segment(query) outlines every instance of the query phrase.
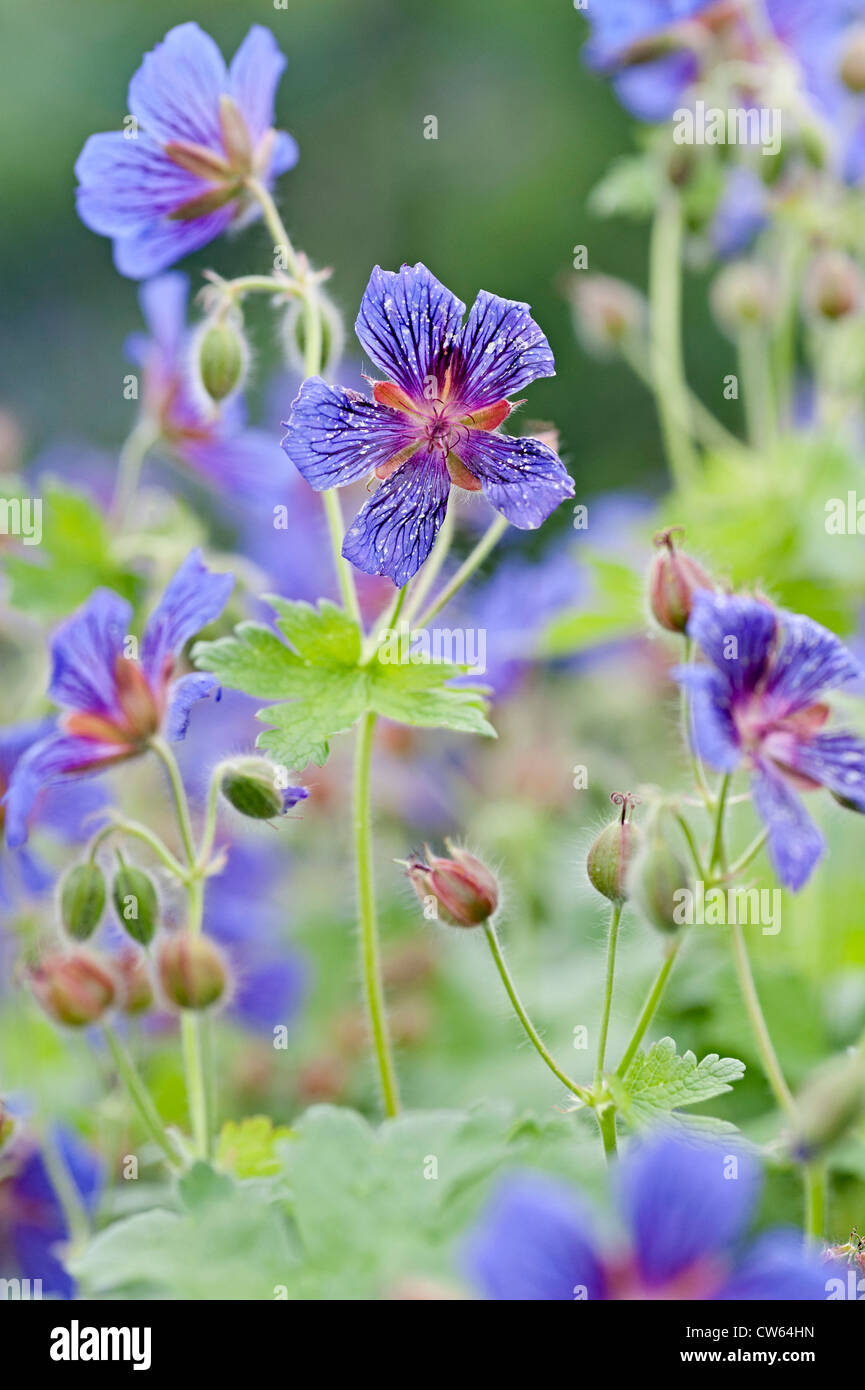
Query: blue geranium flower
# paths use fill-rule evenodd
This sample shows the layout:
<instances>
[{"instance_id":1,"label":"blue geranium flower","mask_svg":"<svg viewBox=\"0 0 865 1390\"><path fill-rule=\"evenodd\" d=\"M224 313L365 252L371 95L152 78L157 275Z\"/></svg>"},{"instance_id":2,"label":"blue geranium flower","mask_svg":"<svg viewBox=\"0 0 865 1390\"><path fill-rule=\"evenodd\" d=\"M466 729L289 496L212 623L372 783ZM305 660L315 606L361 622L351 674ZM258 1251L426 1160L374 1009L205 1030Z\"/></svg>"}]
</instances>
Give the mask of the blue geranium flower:
<instances>
[{"instance_id":1,"label":"blue geranium flower","mask_svg":"<svg viewBox=\"0 0 865 1390\"><path fill-rule=\"evenodd\" d=\"M253 25L228 69L215 42L194 22L174 27L145 59L129 84L128 107L135 124L121 132L107 132L89 137L76 164L78 213L90 229L113 239L115 263L121 274L137 279L154 275L257 212L245 189L253 178L268 186L297 162L298 150L293 137L273 129L274 97L286 61L269 30Z\"/></svg>"},{"instance_id":2,"label":"blue geranium flower","mask_svg":"<svg viewBox=\"0 0 865 1390\"><path fill-rule=\"evenodd\" d=\"M107 798L101 788L86 785L76 787L71 795L61 796L49 789L38 795L30 811L29 824L44 830L52 837L66 843L77 843L98 828L98 813ZM53 881L53 874L26 845L6 852L0 842L0 906L10 908L20 893L34 895L47 891ZM0 840L7 812L3 800L17 765L30 748L51 735L55 729L55 721L46 719L0 728Z\"/></svg>"},{"instance_id":3,"label":"blue geranium flower","mask_svg":"<svg viewBox=\"0 0 865 1390\"><path fill-rule=\"evenodd\" d=\"M92 775L144 751L152 737L160 732L172 742L184 738L193 704L219 688L214 676L195 672L171 682L177 657L187 641L223 611L233 584L233 575L210 573L197 549L191 552L170 582L148 622L141 640L140 660L125 654L133 609L114 592L100 588L56 632L52 646L52 671L48 694L64 711L55 730L31 746L15 765L5 800L7 845L17 847L26 841L30 815L42 788L70 776Z\"/></svg>"},{"instance_id":4,"label":"blue geranium flower","mask_svg":"<svg viewBox=\"0 0 865 1390\"><path fill-rule=\"evenodd\" d=\"M696 40L701 31L699 19L716 8L717 0L605 0L605 4L592 6L587 15L592 25L592 35L584 50L584 58L590 66L613 77L613 85L622 104L642 121L656 122L668 118L680 103L683 93L696 79L699 69Z\"/></svg>"},{"instance_id":5,"label":"blue geranium flower","mask_svg":"<svg viewBox=\"0 0 865 1390\"><path fill-rule=\"evenodd\" d=\"M741 1244L759 1192L759 1168L747 1153L731 1154L729 1147L659 1133L630 1152L618 1169L619 1205L628 1240L624 1250L607 1251L598 1243L588 1211L571 1188L540 1175L520 1175L504 1181L470 1240L466 1258L471 1279L487 1298L500 1301L589 1300L817 1301L826 1298L826 1267L817 1253L803 1249L801 1233L782 1230L766 1233L744 1250Z\"/></svg>"},{"instance_id":6,"label":"blue geranium flower","mask_svg":"<svg viewBox=\"0 0 865 1390\"><path fill-rule=\"evenodd\" d=\"M825 850L824 838L805 810L795 791L824 786L843 803L865 813L865 742L847 732L821 732L830 709L820 699L824 693L864 674L860 666L835 635L807 617L774 610L768 603L751 598L719 595L703 591L696 595L687 631L710 664L677 668L673 675L692 695L692 740L701 757L718 771L731 772L741 765L750 769L752 800L768 831L768 850L779 880L795 891L804 885Z\"/></svg>"},{"instance_id":7,"label":"blue geranium flower","mask_svg":"<svg viewBox=\"0 0 865 1390\"><path fill-rule=\"evenodd\" d=\"M75 1294L75 1284L63 1264L62 1248L69 1235L65 1216L41 1151L35 1148L27 1152L11 1178L0 1186L0 1215L15 1266L6 1272L31 1281L41 1280L41 1296L70 1300ZM71 1132L59 1127L53 1132L59 1159L63 1162L85 1208L91 1215L95 1211L104 1185L104 1166L96 1154Z\"/></svg>"},{"instance_id":8,"label":"blue geranium flower","mask_svg":"<svg viewBox=\"0 0 865 1390\"><path fill-rule=\"evenodd\" d=\"M539 440L496 433L513 406L505 397L538 378L554 374L554 360L546 338L531 317L528 305L481 291L464 325L465 306L420 263L394 273L375 268L363 298L355 329L363 348L389 379L375 384L372 400L314 377L306 381L294 403L283 448L308 483L318 491L344 485L373 473L383 484L360 512L345 537L342 554L366 574L385 574L401 587L417 572L429 553L445 516L451 483L470 491L482 490L493 506L520 529L536 529L560 501L573 495L573 482L555 452Z\"/></svg>"}]
</instances>

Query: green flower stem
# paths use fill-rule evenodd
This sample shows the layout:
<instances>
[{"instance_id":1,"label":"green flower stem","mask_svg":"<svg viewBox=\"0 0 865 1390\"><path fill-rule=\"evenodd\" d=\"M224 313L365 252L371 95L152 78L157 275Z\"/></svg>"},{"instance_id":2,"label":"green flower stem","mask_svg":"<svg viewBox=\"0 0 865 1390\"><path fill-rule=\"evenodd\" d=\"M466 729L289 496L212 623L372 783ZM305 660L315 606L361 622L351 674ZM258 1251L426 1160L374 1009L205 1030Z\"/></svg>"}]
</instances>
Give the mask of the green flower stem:
<instances>
[{"instance_id":1,"label":"green flower stem","mask_svg":"<svg viewBox=\"0 0 865 1390\"><path fill-rule=\"evenodd\" d=\"M566 1089L587 1105L591 1098L586 1088L580 1086L561 1070L543 1043L526 1010L523 1005L505 961L496 930L491 919L484 923L485 934L498 972L514 1010L530 1041L546 1065Z\"/></svg>"},{"instance_id":2,"label":"green flower stem","mask_svg":"<svg viewBox=\"0 0 865 1390\"><path fill-rule=\"evenodd\" d=\"M424 602L434 583L450 550L455 526L455 511L452 505L446 513L445 519L430 557L421 569L413 588L405 610L405 619L409 624Z\"/></svg>"},{"instance_id":3,"label":"green flower stem","mask_svg":"<svg viewBox=\"0 0 865 1390\"><path fill-rule=\"evenodd\" d=\"M607 1105L598 1109L597 1116L605 1155L609 1163L617 1154L616 1126L615 1119L616 1115L615 1106Z\"/></svg>"},{"instance_id":4,"label":"green flower stem","mask_svg":"<svg viewBox=\"0 0 865 1390\"><path fill-rule=\"evenodd\" d=\"M679 935L667 953L638 1019L632 1036L615 1074L622 1079L628 1070L653 1019L659 1005L672 969L682 944L683 936Z\"/></svg>"},{"instance_id":5,"label":"green flower stem","mask_svg":"<svg viewBox=\"0 0 865 1390\"><path fill-rule=\"evenodd\" d=\"M197 1158L207 1160L210 1152L207 1092L204 1076L200 1021L198 1014L192 1010L183 1010L181 1014L181 1040L186 1080L188 1104L193 1133L194 1154Z\"/></svg>"},{"instance_id":6,"label":"green flower stem","mask_svg":"<svg viewBox=\"0 0 865 1390\"><path fill-rule=\"evenodd\" d=\"M147 827L137 822L118 817L105 826L93 838L87 851L90 862L94 862L97 850L111 835L116 834L136 839L147 845L168 871L183 882L186 876L185 868L158 836Z\"/></svg>"},{"instance_id":7,"label":"green flower stem","mask_svg":"<svg viewBox=\"0 0 865 1390\"><path fill-rule=\"evenodd\" d=\"M126 518L137 489L143 464L147 455L159 438L159 430L149 418L141 417L131 431L120 451L114 491L109 514L111 522L116 526L122 525Z\"/></svg>"},{"instance_id":8,"label":"green flower stem","mask_svg":"<svg viewBox=\"0 0 865 1390\"><path fill-rule=\"evenodd\" d=\"M652 383L657 402L663 439L673 481L680 488L686 488L697 476L697 462L690 431L683 423L689 419L689 396L684 369L681 335L681 279L683 228L681 205L677 194L670 189L660 200L653 223L650 246L649 285L650 313L650 352Z\"/></svg>"},{"instance_id":9,"label":"green flower stem","mask_svg":"<svg viewBox=\"0 0 865 1390\"><path fill-rule=\"evenodd\" d=\"M763 329L756 325L746 325L738 335L739 374L742 384L747 434L749 442L754 449L764 451L772 445L776 434L776 411L769 353L769 346Z\"/></svg>"},{"instance_id":10,"label":"green flower stem","mask_svg":"<svg viewBox=\"0 0 865 1390\"><path fill-rule=\"evenodd\" d=\"M615 971L617 942L623 906L623 902L613 902L612 907L608 939L603 1008L600 1026L593 1086L593 1090L596 1097L600 1095L603 1082L607 1038L612 1005Z\"/></svg>"},{"instance_id":11,"label":"green flower stem","mask_svg":"<svg viewBox=\"0 0 865 1390\"><path fill-rule=\"evenodd\" d=\"M768 837L768 831L763 829L754 839L748 847L736 861L727 869L726 878L733 879L753 860L763 847Z\"/></svg>"},{"instance_id":12,"label":"green flower stem","mask_svg":"<svg viewBox=\"0 0 865 1390\"><path fill-rule=\"evenodd\" d=\"M89 1215L50 1126L46 1124L36 1124L41 1152L52 1186L57 1196L66 1221L69 1243L74 1251L82 1249L90 1241L91 1223Z\"/></svg>"},{"instance_id":13,"label":"green flower stem","mask_svg":"<svg viewBox=\"0 0 865 1390\"><path fill-rule=\"evenodd\" d=\"M731 774L725 774L722 780L716 804L716 818L712 845L709 862L709 872L710 876L719 868L725 872L725 857L724 838L726 803L731 779Z\"/></svg>"},{"instance_id":14,"label":"green flower stem","mask_svg":"<svg viewBox=\"0 0 865 1390\"><path fill-rule=\"evenodd\" d=\"M686 819L678 810L674 810L673 815L681 829L689 848L698 876L703 880L706 876L703 868L701 859L692 830Z\"/></svg>"},{"instance_id":15,"label":"green flower stem","mask_svg":"<svg viewBox=\"0 0 865 1390\"><path fill-rule=\"evenodd\" d=\"M740 455L748 450L748 446L722 424L693 391L687 388L687 415L676 422L680 430L692 430L694 438L706 448L721 452L734 452ZM634 373L650 390L654 390L651 369L639 342L632 338L621 344L622 358Z\"/></svg>"},{"instance_id":16,"label":"green flower stem","mask_svg":"<svg viewBox=\"0 0 865 1390\"><path fill-rule=\"evenodd\" d=\"M395 630L403 613L408 593L408 585L403 585L397 592L394 598L380 615L375 624L365 643L360 665L366 666L370 664L379 651L389 633Z\"/></svg>"},{"instance_id":17,"label":"green flower stem","mask_svg":"<svg viewBox=\"0 0 865 1390\"><path fill-rule=\"evenodd\" d=\"M400 1108L398 1086L388 1026L381 969L380 950L376 909L372 850L370 788L371 762L376 720L375 714L371 712L362 717L356 736L353 800L353 814L358 893L362 977L371 1035L378 1068L385 1110L388 1117L398 1115Z\"/></svg>"},{"instance_id":18,"label":"green flower stem","mask_svg":"<svg viewBox=\"0 0 865 1390\"><path fill-rule=\"evenodd\" d=\"M428 624L475 572L489 555L510 524L501 516L497 516L451 579L443 588L417 621L418 628L424 629Z\"/></svg>"},{"instance_id":19,"label":"green flower stem","mask_svg":"<svg viewBox=\"0 0 865 1390\"><path fill-rule=\"evenodd\" d=\"M116 1070L126 1088L130 1098L147 1131L161 1150L172 1167L178 1166L179 1159L170 1141L154 1103L127 1050L112 1028L103 1024L103 1032Z\"/></svg>"}]
</instances>

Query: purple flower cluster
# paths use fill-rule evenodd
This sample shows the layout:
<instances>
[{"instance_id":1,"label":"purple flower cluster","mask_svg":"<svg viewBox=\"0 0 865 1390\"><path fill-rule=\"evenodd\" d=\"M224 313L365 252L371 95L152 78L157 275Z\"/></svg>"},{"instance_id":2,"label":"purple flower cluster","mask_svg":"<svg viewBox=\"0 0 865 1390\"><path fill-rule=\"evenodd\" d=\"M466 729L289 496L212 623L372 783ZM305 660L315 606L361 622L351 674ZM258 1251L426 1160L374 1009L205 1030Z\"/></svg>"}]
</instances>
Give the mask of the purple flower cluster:
<instances>
[{"instance_id":1,"label":"purple flower cluster","mask_svg":"<svg viewBox=\"0 0 865 1390\"><path fill-rule=\"evenodd\" d=\"M776 610L763 600L701 592L696 595L687 631L709 664L679 668L673 674L690 691L692 703L692 737L696 751L712 767L729 774L742 765L749 771L754 805L767 829L769 855L780 881L795 891L804 885L825 850L823 837L796 793L823 785L843 804L865 814L865 742L851 733L822 731L830 710L821 698L824 693L863 675L862 669L835 635L807 617Z\"/></svg>"},{"instance_id":2,"label":"purple flower cluster","mask_svg":"<svg viewBox=\"0 0 865 1390\"><path fill-rule=\"evenodd\" d=\"M298 161L297 144L291 136L273 129L274 98L286 62L269 30L253 25L228 69L215 42L193 22L174 27L144 61L130 82L128 101L131 123L122 131L90 136L76 164L78 213L90 229L113 239L115 263L120 273L135 279L151 277L229 229L258 215L246 189L252 178L268 187Z\"/></svg>"},{"instance_id":3,"label":"purple flower cluster","mask_svg":"<svg viewBox=\"0 0 865 1390\"><path fill-rule=\"evenodd\" d=\"M552 352L526 305L481 291L465 323L465 306L420 263L391 272L374 269L362 301L355 328L362 347L388 379L374 384L372 399L313 377L305 382L292 408L283 447L306 481L319 492L374 474L383 484L360 511L345 538L342 554L365 573L388 575L398 587L410 580L428 556L445 517L451 485L483 494L510 523L524 529L537 528L563 499L573 495L573 483L555 452L541 440L500 434L497 429L514 407L506 397L538 378L555 374Z\"/></svg>"},{"instance_id":4,"label":"purple flower cluster","mask_svg":"<svg viewBox=\"0 0 865 1390\"><path fill-rule=\"evenodd\" d=\"M630 1150L618 1169L619 1206L628 1241L623 1249L607 1250L598 1241L588 1212L572 1189L541 1175L519 1175L505 1181L473 1234L466 1256L472 1282L488 1299L504 1301L663 1300L686 1301L816 1301L825 1299L828 1269L817 1254L803 1248L800 1232L778 1231L763 1234L751 1247L742 1248L742 1239L755 1206L759 1188L759 1171L754 1158L721 1146L661 1133Z\"/></svg>"}]
</instances>

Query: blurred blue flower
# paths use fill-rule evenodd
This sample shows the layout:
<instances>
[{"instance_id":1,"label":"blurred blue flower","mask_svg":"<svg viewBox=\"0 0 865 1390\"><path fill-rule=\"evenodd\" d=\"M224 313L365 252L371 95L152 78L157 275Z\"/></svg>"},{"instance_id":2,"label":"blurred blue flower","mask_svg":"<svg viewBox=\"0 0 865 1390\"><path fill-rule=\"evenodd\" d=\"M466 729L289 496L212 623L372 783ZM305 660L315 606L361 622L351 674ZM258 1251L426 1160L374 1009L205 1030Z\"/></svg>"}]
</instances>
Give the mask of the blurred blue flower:
<instances>
[{"instance_id":1,"label":"blurred blue flower","mask_svg":"<svg viewBox=\"0 0 865 1390\"><path fill-rule=\"evenodd\" d=\"M760 1236L751 1247L741 1245L760 1188L758 1163L746 1153L731 1153L729 1147L667 1134L654 1135L627 1153L618 1171L619 1205L628 1240L625 1250L608 1251L598 1242L588 1210L570 1187L533 1173L511 1177L503 1183L470 1239L467 1255L469 1275L484 1297L497 1301L600 1300L818 1301L826 1298L827 1267L816 1252L804 1250L800 1232L777 1230Z\"/></svg>"},{"instance_id":2,"label":"blurred blue flower","mask_svg":"<svg viewBox=\"0 0 865 1390\"><path fill-rule=\"evenodd\" d=\"M428 557L446 512L451 484L483 493L494 507L519 529L536 529L565 497L573 496L573 483L556 454L542 441L495 432L513 407L505 397L538 378L555 374L548 341L530 316L528 305L481 292L464 325L465 306L420 263L394 273L375 268L363 298L355 329L363 348L389 379L375 384L372 400L314 377L306 381L294 403L283 447L306 481L318 492L375 474L383 484L356 517L344 540L342 554L366 574L386 574L398 587L408 582Z\"/></svg>"},{"instance_id":3,"label":"blurred blue flower","mask_svg":"<svg viewBox=\"0 0 865 1390\"><path fill-rule=\"evenodd\" d=\"M695 597L687 632L710 664L677 668L672 674L692 695L692 742L702 758L713 767L728 774L743 764L749 770L754 807L767 828L769 857L780 880L793 891L802 888L825 850L825 841L795 792L824 786L843 803L865 813L865 742L848 732L820 732L830 710L820 699L827 691L862 676L862 668L834 634L807 617L774 610L766 601L700 591Z\"/></svg>"},{"instance_id":4,"label":"blurred blue flower","mask_svg":"<svg viewBox=\"0 0 865 1390\"><path fill-rule=\"evenodd\" d=\"M173 577L148 622L142 638L140 661L126 652L132 607L111 590L99 589L56 631L52 645L52 669L48 695L64 710L54 731L31 745L15 765L5 799L7 844L14 848L26 843L31 812L42 789L72 776L92 775L146 750L149 739L160 730L170 741L184 738L193 704L219 689L214 676L196 672L171 682L176 660L186 642L223 611L233 585L233 575L210 573L197 549L192 551Z\"/></svg>"},{"instance_id":5,"label":"blurred blue flower","mask_svg":"<svg viewBox=\"0 0 865 1390\"><path fill-rule=\"evenodd\" d=\"M729 259L746 251L759 233L767 224L769 217L769 197L767 187L753 170L743 165L732 169L727 176L722 193L714 212L709 234L714 250L721 259Z\"/></svg>"},{"instance_id":6,"label":"blurred blue flower","mask_svg":"<svg viewBox=\"0 0 865 1390\"><path fill-rule=\"evenodd\" d=\"M35 1148L27 1152L11 1178L0 1184L0 1224L4 1229L4 1244L10 1245L14 1267L6 1272L25 1279L42 1281L42 1296L71 1300L75 1295L75 1283L63 1264L62 1245L70 1237L66 1218L41 1151ZM64 1165L86 1211L92 1216L99 1202L104 1182L104 1166L98 1156L71 1131L58 1127L51 1132L58 1158Z\"/></svg>"},{"instance_id":7,"label":"blurred blue flower","mask_svg":"<svg viewBox=\"0 0 865 1390\"><path fill-rule=\"evenodd\" d=\"M592 34L583 51L584 60L595 69L612 76L614 88L622 104L640 120L657 123L669 117L680 104L684 92L697 78L699 67L695 44L695 32L687 23L715 8L716 0L606 0L603 4L590 6L586 14L592 26Z\"/></svg>"},{"instance_id":8,"label":"blurred blue flower","mask_svg":"<svg viewBox=\"0 0 865 1390\"><path fill-rule=\"evenodd\" d=\"M120 273L138 280L156 274L236 225L259 215L246 190L246 181L254 177L267 187L298 161L298 147L291 136L273 129L275 92L286 62L269 30L253 25L228 69L216 44L195 22L176 25L146 58L130 82L128 101L132 122L122 130L90 136L76 164L78 214L90 229L113 239L115 264Z\"/></svg>"}]
</instances>

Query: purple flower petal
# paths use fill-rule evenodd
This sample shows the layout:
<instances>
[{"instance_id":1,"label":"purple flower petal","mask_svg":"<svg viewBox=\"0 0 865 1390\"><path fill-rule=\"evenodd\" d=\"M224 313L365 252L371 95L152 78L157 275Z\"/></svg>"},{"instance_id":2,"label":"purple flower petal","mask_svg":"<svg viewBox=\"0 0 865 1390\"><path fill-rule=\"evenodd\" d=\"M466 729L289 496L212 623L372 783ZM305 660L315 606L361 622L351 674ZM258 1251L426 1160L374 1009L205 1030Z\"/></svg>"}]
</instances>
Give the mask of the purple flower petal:
<instances>
[{"instance_id":1,"label":"purple flower petal","mask_svg":"<svg viewBox=\"0 0 865 1390\"><path fill-rule=\"evenodd\" d=\"M180 742L185 738L189 725L192 707L215 692L217 701L220 695L220 687L216 677L207 673L191 673L172 684L169 690L169 699L163 725L163 734L169 742Z\"/></svg>"},{"instance_id":2,"label":"purple flower petal","mask_svg":"<svg viewBox=\"0 0 865 1390\"><path fill-rule=\"evenodd\" d=\"M545 335L532 318L529 305L480 291L459 337L454 352L452 392L470 411L502 400L536 379L555 374L554 358Z\"/></svg>"},{"instance_id":3,"label":"purple flower petal","mask_svg":"<svg viewBox=\"0 0 865 1390\"><path fill-rule=\"evenodd\" d=\"M174 211L180 205L207 192L210 185L170 160L159 146L141 132L134 140L119 132L106 132L89 137L75 165L75 172L80 184L76 197L78 213L87 227L102 235L128 237Z\"/></svg>"},{"instance_id":4,"label":"purple flower petal","mask_svg":"<svg viewBox=\"0 0 865 1390\"><path fill-rule=\"evenodd\" d=\"M574 483L556 454L539 440L469 429L467 441L458 443L456 451L465 465L482 483L484 492L491 504L512 524L521 529L537 529L563 499L574 496Z\"/></svg>"},{"instance_id":5,"label":"purple flower petal","mask_svg":"<svg viewBox=\"0 0 865 1390\"><path fill-rule=\"evenodd\" d=\"M605 1276L591 1236L588 1216L571 1189L545 1177L526 1174L510 1178L499 1188L466 1245L465 1262L469 1276L487 1299L499 1301L572 1301L579 1296L593 1300L606 1298Z\"/></svg>"},{"instance_id":6,"label":"purple flower petal","mask_svg":"<svg viewBox=\"0 0 865 1390\"><path fill-rule=\"evenodd\" d=\"M79 610L57 629L52 642L52 670L48 693L58 705L109 717L116 712L116 661L123 656L124 640L129 633L132 616L131 605L112 591L98 588Z\"/></svg>"},{"instance_id":7,"label":"purple flower petal","mask_svg":"<svg viewBox=\"0 0 865 1390\"><path fill-rule=\"evenodd\" d=\"M127 750L115 743L104 743L58 733L34 745L19 761L14 771L4 801L6 812L6 841L10 848L18 848L27 841L29 821L41 792L67 775L96 774L125 755Z\"/></svg>"},{"instance_id":8,"label":"purple flower petal","mask_svg":"<svg viewBox=\"0 0 865 1390\"><path fill-rule=\"evenodd\" d=\"M761 1237L721 1289L713 1295L716 1301L824 1301L827 1296L827 1280L833 1277L835 1271L815 1252L804 1248L800 1232L775 1231Z\"/></svg>"},{"instance_id":9,"label":"purple flower petal","mask_svg":"<svg viewBox=\"0 0 865 1390\"><path fill-rule=\"evenodd\" d=\"M154 684L162 676L166 657L176 655L190 638L221 614L226 604L234 583L233 574L214 574L205 566L200 549L196 547L186 558L166 588L160 602L148 621L141 644L141 662L145 673Z\"/></svg>"},{"instance_id":10,"label":"purple flower petal","mask_svg":"<svg viewBox=\"0 0 865 1390\"><path fill-rule=\"evenodd\" d=\"M792 713L813 703L821 693L863 676L862 668L836 635L806 616L782 612L780 616L782 643L773 663L766 684L766 691L784 714Z\"/></svg>"},{"instance_id":11,"label":"purple flower petal","mask_svg":"<svg viewBox=\"0 0 865 1390\"><path fill-rule=\"evenodd\" d=\"M170 272L151 279L140 287L139 300L143 316L148 327L152 344L158 351L162 365L166 367L175 365L179 362L186 339L186 309L189 287L189 277L180 272Z\"/></svg>"},{"instance_id":12,"label":"purple flower petal","mask_svg":"<svg viewBox=\"0 0 865 1390\"><path fill-rule=\"evenodd\" d=\"M299 157L299 147L293 136L283 131L276 131L268 174L268 180L272 180L277 178L297 164Z\"/></svg>"},{"instance_id":13,"label":"purple flower petal","mask_svg":"<svg viewBox=\"0 0 865 1390\"><path fill-rule=\"evenodd\" d=\"M362 300L355 327L358 338L365 351L388 379L397 383L413 397L423 399L428 378L435 377L441 387L446 363L446 351L458 336L465 307L421 262L412 267L404 265L399 272L383 271L378 265L374 269Z\"/></svg>"},{"instance_id":14,"label":"purple flower petal","mask_svg":"<svg viewBox=\"0 0 865 1390\"><path fill-rule=\"evenodd\" d=\"M286 66L286 60L270 30L260 25L253 25L235 54L230 65L228 89L242 112L254 144L274 125L275 96L279 81Z\"/></svg>"},{"instance_id":15,"label":"purple flower petal","mask_svg":"<svg viewBox=\"0 0 865 1390\"><path fill-rule=\"evenodd\" d=\"M418 434L404 413L370 401L356 392L330 386L318 376L305 381L293 405L282 447L305 480L317 491L344 485L368 475L411 444Z\"/></svg>"},{"instance_id":16,"label":"purple flower petal","mask_svg":"<svg viewBox=\"0 0 865 1390\"><path fill-rule=\"evenodd\" d=\"M135 233L117 238L114 243L114 262L119 273L131 279L143 279L160 273L178 260L209 243L224 232L232 221L234 209L231 203L204 216L188 220L168 220L154 221L143 226Z\"/></svg>"},{"instance_id":17,"label":"purple flower petal","mask_svg":"<svg viewBox=\"0 0 865 1390\"><path fill-rule=\"evenodd\" d=\"M242 949L231 953L236 972L234 993L229 1006L231 1014L250 1031L272 1036L274 1027L288 1025L296 1016L302 1005L306 991L309 973L306 963L300 955L292 952L245 961Z\"/></svg>"},{"instance_id":18,"label":"purple flower petal","mask_svg":"<svg viewBox=\"0 0 865 1390\"><path fill-rule=\"evenodd\" d=\"M418 453L402 465L384 482L360 511L346 534L342 549L343 556L365 573L388 575L399 588L412 578L428 556L445 517L450 487L450 475L436 450L431 453Z\"/></svg>"},{"instance_id":19,"label":"purple flower petal","mask_svg":"<svg viewBox=\"0 0 865 1390\"><path fill-rule=\"evenodd\" d=\"M797 891L803 887L825 850L825 842L823 836L806 811L801 800L782 777L765 762L758 761L751 776L751 793L755 808L768 831L768 849L770 860L779 879L791 890Z\"/></svg>"},{"instance_id":20,"label":"purple flower petal","mask_svg":"<svg viewBox=\"0 0 865 1390\"><path fill-rule=\"evenodd\" d=\"M216 487L224 496L259 507L270 508L285 501L290 469L275 436L259 429L244 429L236 432L218 432L208 439L183 441L177 448L177 457L212 487Z\"/></svg>"},{"instance_id":21,"label":"purple flower petal","mask_svg":"<svg viewBox=\"0 0 865 1390\"><path fill-rule=\"evenodd\" d=\"M738 735L730 708L730 692L720 673L704 666L680 666L671 671L672 677L691 694L691 726L689 732L692 745L701 758L712 767L723 772L733 772L742 758Z\"/></svg>"},{"instance_id":22,"label":"purple flower petal","mask_svg":"<svg viewBox=\"0 0 865 1390\"><path fill-rule=\"evenodd\" d=\"M776 631L776 614L769 606L751 598L721 595L702 590L695 595L691 616L688 623L688 634L717 669L733 693L738 695L752 690L764 672L771 653Z\"/></svg>"},{"instance_id":23,"label":"purple flower petal","mask_svg":"<svg viewBox=\"0 0 865 1390\"><path fill-rule=\"evenodd\" d=\"M839 797L851 802L865 814L865 743L855 735L841 731L833 733L819 733L807 741L795 743L789 764L794 770L819 783Z\"/></svg>"},{"instance_id":24,"label":"purple flower petal","mask_svg":"<svg viewBox=\"0 0 865 1390\"><path fill-rule=\"evenodd\" d=\"M679 1277L700 1261L723 1254L745 1229L759 1190L759 1167L749 1155L714 1144L689 1140L667 1133L649 1139L630 1152L620 1171L621 1207L630 1227L640 1273L648 1285L662 1285Z\"/></svg>"},{"instance_id":25,"label":"purple flower petal","mask_svg":"<svg viewBox=\"0 0 865 1390\"><path fill-rule=\"evenodd\" d=\"M665 55L650 62L642 63L622 69L613 79L613 86L622 105L642 122L656 123L667 120L682 103L683 96L698 75L698 63L693 53L686 50Z\"/></svg>"},{"instance_id":26,"label":"purple flower petal","mask_svg":"<svg viewBox=\"0 0 865 1390\"><path fill-rule=\"evenodd\" d=\"M129 85L129 109L149 134L160 141L184 140L219 150L222 144L219 117L219 97L226 88L227 74L222 54L213 39L192 21L173 27L145 58Z\"/></svg>"}]
</instances>

